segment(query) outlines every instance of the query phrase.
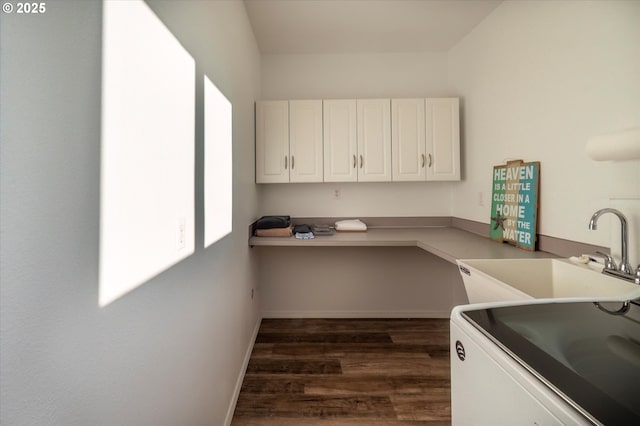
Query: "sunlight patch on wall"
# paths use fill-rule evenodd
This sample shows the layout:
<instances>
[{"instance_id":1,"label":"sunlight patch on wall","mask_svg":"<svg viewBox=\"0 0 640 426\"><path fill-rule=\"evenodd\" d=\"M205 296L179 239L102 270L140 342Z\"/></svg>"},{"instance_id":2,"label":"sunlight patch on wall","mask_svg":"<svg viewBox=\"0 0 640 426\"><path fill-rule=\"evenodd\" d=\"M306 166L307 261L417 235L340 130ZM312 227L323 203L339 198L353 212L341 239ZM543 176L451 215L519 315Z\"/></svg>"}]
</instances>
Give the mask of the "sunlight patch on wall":
<instances>
[{"instance_id":1,"label":"sunlight patch on wall","mask_svg":"<svg viewBox=\"0 0 640 426\"><path fill-rule=\"evenodd\" d=\"M232 232L232 104L210 80L207 76L204 76L204 142L205 146L204 197L205 224L204 237L204 246L207 247Z\"/></svg>"},{"instance_id":2,"label":"sunlight patch on wall","mask_svg":"<svg viewBox=\"0 0 640 426\"><path fill-rule=\"evenodd\" d=\"M126 1L105 1L103 18L101 197L100 216L100 306L104 306L194 253L195 93L195 61L142 0Z\"/></svg>"}]
</instances>

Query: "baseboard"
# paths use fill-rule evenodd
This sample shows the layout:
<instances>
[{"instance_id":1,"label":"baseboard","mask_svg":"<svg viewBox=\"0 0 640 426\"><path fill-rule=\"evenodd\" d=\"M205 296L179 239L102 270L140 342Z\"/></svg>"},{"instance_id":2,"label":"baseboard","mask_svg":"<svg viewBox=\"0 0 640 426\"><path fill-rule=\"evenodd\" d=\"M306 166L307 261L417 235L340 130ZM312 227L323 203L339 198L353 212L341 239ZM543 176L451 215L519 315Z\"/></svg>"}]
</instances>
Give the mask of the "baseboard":
<instances>
[{"instance_id":1,"label":"baseboard","mask_svg":"<svg viewBox=\"0 0 640 426\"><path fill-rule=\"evenodd\" d=\"M303 311L264 311L262 314L263 318L283 318L287 319L300 318L450 318L450 310L426 311L317 311L305 310Z\"/></svg>"},{"instance_id":2,"label":"baseboard","mask_svg":"<svg viewBox=\"0 0 640 426\"><path fill-rule=\"evenodd\" d=\"M261 323L262 318L258 318L253 333L253 335L246 351L241 371L238 377L236 385L232 399L228 409L225 421L225 426L230 426L233 418L233 416L237 402L242 386L244 378L251 356L252 352L259 330Z\"/></svg>"}]
</instances>

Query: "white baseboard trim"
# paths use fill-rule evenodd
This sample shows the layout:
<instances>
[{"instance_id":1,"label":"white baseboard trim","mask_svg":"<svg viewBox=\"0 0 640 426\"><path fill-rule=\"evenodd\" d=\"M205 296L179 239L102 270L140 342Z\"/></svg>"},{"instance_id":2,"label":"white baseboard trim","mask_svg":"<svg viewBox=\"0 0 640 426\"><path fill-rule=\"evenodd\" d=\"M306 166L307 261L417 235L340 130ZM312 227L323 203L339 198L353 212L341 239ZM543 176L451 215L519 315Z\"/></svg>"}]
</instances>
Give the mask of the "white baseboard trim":
<instances>
[{"instance_id":1,"label":"white baseboard trim","mask_svg":"<svg viewBox=\"0 0 640 426\"><path fill-rule=\"evenodd\" d=\"M263 311L262 318L286 318L290 319L295 318L450 318L451 310L423 311L311 311L307 310L301 311L286 311L275 310L271 311Z\"/></svg>"},{"instance_id":2,"label":"white baseboard trim","mask_svg":"<svg viewBox=\"0 0 640 426\"><path fill-rule=\"evenodd\" d=\"M262 317L259 317L254 328L253 335L246 351L242 367L239 375L237 380L233 396L228 409L225 421L225 426L230 426L241 389L246 371L249 363L254 345L258 334L262 319Z\"/></svg>"}]
</instances>

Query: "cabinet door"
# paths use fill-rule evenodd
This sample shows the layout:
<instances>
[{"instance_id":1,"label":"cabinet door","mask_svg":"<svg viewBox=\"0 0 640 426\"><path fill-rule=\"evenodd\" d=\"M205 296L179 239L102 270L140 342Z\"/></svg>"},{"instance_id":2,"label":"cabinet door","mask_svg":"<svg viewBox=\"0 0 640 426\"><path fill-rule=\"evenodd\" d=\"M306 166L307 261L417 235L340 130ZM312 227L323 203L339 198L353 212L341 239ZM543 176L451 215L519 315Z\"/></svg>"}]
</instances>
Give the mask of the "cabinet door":
<instances>
[{"instance_id":1,"label":"cabinet door","mask_svg":"<svg viewBox=\"0 0 640 426\"><path fill-rule=\"evenodd\" d=\"M290 182L322 182L323 178L322 105L322 100L293 100L289 102L290 162Z\"/></svg>"},{"instance_id":2,"label":"cabinet door","mask_svg":"<svg viewBox=\"0 0 640 426\"><path fill-rule=\"evenodd\" d=\"M324 100L323 105L324 176L324 182L357 182L357 149L356 126L356 100Z\"/></svg>"},{"instance_id":3,"label":"cabinet door","mask_svg":"<svg viewBox=\"0 0 640 426\"><path fill-rule=\"evenodd\" d=\"M372 182L391 181L391 144L390 99L368 99L364 100L357 100L357 128L358 150L358 182Z\"/></svg>"},{"instance_id":4,"label":"cabinet door","mask_svg":"<svg viewBox=\"0 0 640 426\"><path fill-rule=\"evenodd\" d=\"M288 101L262 101L256 103L256 183L268 183L289 182L289 112Z\"/></svg>"},{"instance_id":5,"label":"cabinet door","mask_svg":"<svg viewBox=\"0 0 640 426\"><path fill-rule=\"evenodd\" d=\"M427 157L427 180L460 180L460 150L459 127L459 98L427 98L426 103L426 135Z\"/></svg>"},{"instance_id":6,"label":"cabinet door","mask_svg":"<svg viewBox=\"0 0 640 426\"><path fill-rule=\"evenodd\" d=\"M426 176L425 127L425 99L392 99L391 104L392 123L391 127L392 131L391 141L392 145L392 175L393 181L424 181Z\"/></svg>"}]
</instances>

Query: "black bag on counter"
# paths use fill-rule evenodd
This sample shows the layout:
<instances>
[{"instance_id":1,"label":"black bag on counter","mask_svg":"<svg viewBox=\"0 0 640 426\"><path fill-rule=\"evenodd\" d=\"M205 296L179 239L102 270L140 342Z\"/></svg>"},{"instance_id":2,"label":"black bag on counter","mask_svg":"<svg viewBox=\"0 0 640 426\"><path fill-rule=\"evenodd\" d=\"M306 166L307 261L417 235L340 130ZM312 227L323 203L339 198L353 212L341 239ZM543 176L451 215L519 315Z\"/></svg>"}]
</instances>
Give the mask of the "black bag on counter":
<instances>
[{"instance_id":1,"label":"black bag on counter","mask_svg":"<svg viewBox=\"0 0 640 426\"><path fill-rule=\"evenodd\" d=\"M290 216L264 216L256 221L255 228L259 229L288 228L291 224Z\"/></svg>"},{"instance_id":2,"label":"black bag on counter","mask_svg":"<svg viewBox=\"0 0 640 426\"><path fill-rule=\"evenodd\" d=\"M299 233L311 233L312 231L310 226L308 225L303 225L305 224L301 225L298 225L294 226L293 231L294 234Z\"/></svg>"}]
</instances>

